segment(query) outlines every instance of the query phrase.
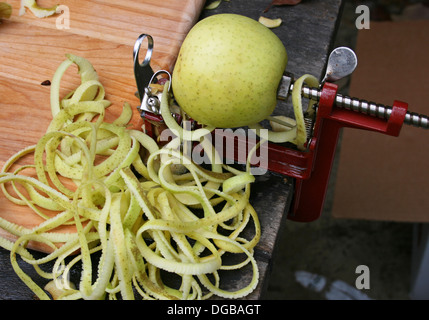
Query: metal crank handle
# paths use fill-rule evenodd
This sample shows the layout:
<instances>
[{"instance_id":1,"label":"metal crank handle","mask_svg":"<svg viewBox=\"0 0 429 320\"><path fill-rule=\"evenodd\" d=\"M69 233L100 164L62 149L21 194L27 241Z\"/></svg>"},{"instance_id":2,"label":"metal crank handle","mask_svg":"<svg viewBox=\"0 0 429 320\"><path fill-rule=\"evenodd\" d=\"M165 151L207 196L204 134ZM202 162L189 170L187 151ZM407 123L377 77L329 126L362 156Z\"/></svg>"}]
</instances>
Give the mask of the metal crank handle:
<instances>
[{"instance_id":1,"label":"metal crank handle","mask_svg":"<svg viewBox=\"0 0 429 320\"><path fill-rule=\"evenodd\" d=\"M335 100L335 106L379 118L388 120L392 112L392 107L368 101L339 94L337 94ZM429 116L407 111L404 121L405 124L425 129L429 129ZM283 76L283 78L278 91L278 98L283 100L287 98L288 94L292 92L293 86L292 79L288 76ZM318 101L320 100L321 90L316 88L311 88L304 85L302 88L302 96L306 98Z\"/></svg>"}]
</instances>

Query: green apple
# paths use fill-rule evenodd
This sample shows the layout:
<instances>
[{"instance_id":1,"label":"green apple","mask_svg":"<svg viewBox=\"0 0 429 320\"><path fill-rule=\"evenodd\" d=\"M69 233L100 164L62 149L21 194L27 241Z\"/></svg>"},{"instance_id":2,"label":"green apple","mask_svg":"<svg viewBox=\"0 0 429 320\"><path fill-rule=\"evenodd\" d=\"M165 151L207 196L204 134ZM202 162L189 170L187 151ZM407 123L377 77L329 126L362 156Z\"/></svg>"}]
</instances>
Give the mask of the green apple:
<instances>
[{"instance_id":1,"label":"green apple","mask_svg":"<svg viewBox=\"0 0 429 320\"><path fill-rule=\"evenodd\" d=\"M255 20L241 15L233 14L218 14L206 18L197 23L189 32L182 45L172 74L172 85L174 97L181 108L193 119L202 124L223 128L241 127L262 121L272 113L277 103L277 89L287 64L287 52L282 42L271 30Z\"/></svg>"}]
</instances>

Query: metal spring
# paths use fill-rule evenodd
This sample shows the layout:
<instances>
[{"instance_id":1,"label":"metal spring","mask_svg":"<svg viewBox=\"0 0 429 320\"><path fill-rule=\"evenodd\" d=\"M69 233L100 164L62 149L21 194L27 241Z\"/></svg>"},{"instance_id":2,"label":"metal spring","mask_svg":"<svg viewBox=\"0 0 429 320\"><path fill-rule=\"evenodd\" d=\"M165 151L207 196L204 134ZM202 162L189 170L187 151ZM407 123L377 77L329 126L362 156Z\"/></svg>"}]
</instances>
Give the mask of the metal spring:
<instances>
[{"instance_id":1,"label":"metal spring","mask_svg":"<svg viewBox=\"0 0 429 320\"><path fill-rule=\"evenodd\" d=\"M313 118L310 118L304 117L304 122L306 130L307 137L312 137L313 135L314 122Z\"/></svg>"}]
</instances>

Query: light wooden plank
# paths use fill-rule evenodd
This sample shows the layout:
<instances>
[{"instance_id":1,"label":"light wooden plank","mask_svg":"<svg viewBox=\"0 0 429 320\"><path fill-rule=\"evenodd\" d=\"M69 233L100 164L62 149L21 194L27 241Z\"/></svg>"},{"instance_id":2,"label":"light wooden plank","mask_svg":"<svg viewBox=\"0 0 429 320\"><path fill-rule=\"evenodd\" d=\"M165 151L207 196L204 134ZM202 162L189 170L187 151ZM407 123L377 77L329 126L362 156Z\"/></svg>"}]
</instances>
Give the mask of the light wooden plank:
<instances>
[{"instance_id":1,"label":"light wooden plank","mask_svg":"<svg viewBox=\"0 0 429 320\"><path fill-rule=\"evenodd\" d=\"M65 60L65 54L70 53L87 58L93 64L106 91L106 98L113 103L106 113L106 121L111 121L120 114L123 102L128 101L133 107L140 103L135 95L136 89L133 67L133 46L140 33L150 34L154 39L155 44L151 64L154 70L165 69L172 70L181 44L186 34L197 20L205 2L204 0L164 0L124 1L102 0L92 1L72 0L59 2L68 8L70 15L70 29L57 29L56 21L61 17L61 13L42 19L36 18L28 9L24 15L18 16L20 1L12 1L13 13L11 18L4 21L0 26L0 167L11 156L18 151L37 142L45 132L51 120L50 99L50 87L40 85L43 81L51 79L60 63ZM25 207L16 206L1 195L0 200L0 216L11 222L30 228L39 224L42 220ZM80 80L74 65L66 73L61 83L61 95L63 96L78 85ZM135 107L132 123L134 128L141 128L142 120ZM57 1L43 0L38 2L41 6L48 7L57 3ZM32 247L43 251L47 248L36 246ZM11 236L0 229L0 235ZM140 56L144 57L144 43Z\"/></svg>"}]
</instances>

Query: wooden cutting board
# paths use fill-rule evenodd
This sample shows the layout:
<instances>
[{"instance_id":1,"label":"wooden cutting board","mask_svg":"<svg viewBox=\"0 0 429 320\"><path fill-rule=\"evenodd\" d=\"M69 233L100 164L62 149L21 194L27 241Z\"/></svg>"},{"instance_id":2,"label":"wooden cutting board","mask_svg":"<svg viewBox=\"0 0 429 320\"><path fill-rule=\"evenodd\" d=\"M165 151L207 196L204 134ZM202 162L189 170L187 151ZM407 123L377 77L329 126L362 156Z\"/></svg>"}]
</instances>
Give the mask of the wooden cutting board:
<instances>
[{"instance_id":1,"label":"wooden cutting board","mask_svg":"<svg viewBox=\"0 0 429 320\"><path fill-rule=\"evenodd\" d=\"M65 53L72 53L86 58L93 64L106 91L106 98L113 102L106 115L107 121L119 115L124 100L136 107L139 102L135 95L136 88L133 70L133 46L139 35L143 33L150 34L154 39L154 50L151 63L152 68L172 70L181 44L189 29L196 23L206 0L99 0L95 1L73 0L58 1L66 7L64 11L53 16L41 19L34 16L28 9L24 15L19 16L20 1L8 1L13 7L12 17L0 24L0 167L12 155L27 146L35 144L45 132L51 120L51 114L49 100L50 87L41 85L43 81L51 79L56 69L65 58ZM38 225L43 220L26 207L18 206L10 202L1 193L0 198L0 217L28 228ZM73 65L66 73L61 83L62 95L79 85L77 70ZM141 127L142 122L136 110L132 121L136 128ZM38 1L40 6L47 7L59 3L55 0ZM69 29L62 28L68 10L69 17ZM0 236L14 239L9 234L0 228ZM34 249L45 251L46 247L33 244ZM71 231L64 227L63 232ZM139 56L144 57L143 50Z\"/></svg>"}]
</instances>

